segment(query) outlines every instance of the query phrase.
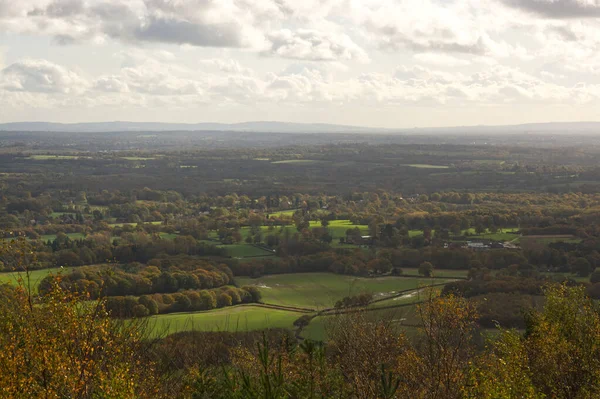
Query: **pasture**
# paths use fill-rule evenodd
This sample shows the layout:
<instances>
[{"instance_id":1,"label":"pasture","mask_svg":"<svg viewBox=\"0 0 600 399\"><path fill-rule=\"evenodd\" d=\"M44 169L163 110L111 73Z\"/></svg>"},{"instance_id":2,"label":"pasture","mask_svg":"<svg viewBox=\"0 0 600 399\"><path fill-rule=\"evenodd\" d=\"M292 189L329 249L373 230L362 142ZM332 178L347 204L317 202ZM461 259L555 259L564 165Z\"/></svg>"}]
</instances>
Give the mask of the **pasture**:
<instances>
[{"instance_id":1,"label":"pasture","mask_svg":"<svg viewBox=\"0 0 600 399\"><path fill-rule=\"evenodd\" d=\"M85 235L81 233L66 233L67 237L73 240L77 240L85 238ZM40 236L40 240L44 241L45 242L50 241L54 241L58 235L54 234L50 234L48 235L44 235Z\"/></svg>"},{"instance_id":2,"label":"pasture","mask_svg":"<svg viewBox=\"0 0 600 399\"><path fill-rule=\"evenodd\" d=\"M92 157L85 157L70 155L55 155L35 154L37 155L32 155L26 158L26 159L35 160L39 160L43 161L48 160L72 160L85 159L89 159Z\"/></svg>"},{"instance_id":3,"label":"pasture","mask_svg":"<svg viewBox=\"0 0 600 399\"><path fill-rule=\"evenodd\" d=\"M152 222L144 222L138 223L130 222L116 223L112 223L108 225L113 228L116 227L132 226L134 227L138 225L139 224L145 224L160 225L164 223L161 221L154 221Z\"/></svg>"},{"instance_id":4,"label":"pasture","mask_svg":"<svg viewBox=\"0 0 600 399\"><path fill-rule=\"evenodd\" d=\"M484 239L498 241L512 241L519 238L519 234L515 234L520 230L513 226L512 228L505 228L500 231L493 233L486 229L486 232L480 234L476 234L475 228L471 228L463 231L463 235L468 234L474 238L480 239Z\"/></svg>"},{"instance_id":5,"label":"pasture","mask_svg":"<svg viewBox=\"0 0 600 399\"><path fill-rule=\"evenodd\" d=\"M144 161L157 159L154 157L140 157L132 156L128 156L126 157L122 157L120 158L129 161Z\"/></svg>"},{"instance_id":6,"label":"pasture","mask_svg":"<svg viewBox=\"0 0 600 399\"><path fill-rule=\"evenodd\" d=\"M336 301L348 296L356 295L363 292L369 292L373 294L375 299L393 295L399 291L410 290L433 284L451 281L451 279L430 279L419 277L391 277L363 278L351 276L338 275L330 273L302 273L296 274L270 275L255 279L238 277L235 282L240 286L253 285L259 287L262 294L262 302L270 304L303 308L320 309L333 307Z\"/></svg>"},{"instance_id":7,"label":"pasture","mask_svg":"<svg viewBox=\"0 0 600 399\"><path fill-rule=\"evenodd\" d=\"M433 274L435 278L458 279L462 279L466 278L468 274L468 270L464 269L465 270L457 270L439 269L435 268ZM420 277L419 273L417 268L402 268L402 276L413 277Z\"/></svg>"},{"instance_id":8,"label":"pasture","mask_svg":"<svg viewBox=\"0 0 600 399\"><path fill-rule=\"evenodd\" d=\"M249 305L240 305L236 306L203 312L177 313L153 316L148 319L151 335L162 336L183 331L221 331L234 332L258 330L268 328L281 328L292 329L294 321L300 317L302 313L284 310L267 308Z\"/></svg>"},{"instance_id":9,"label":"pasture","mask_svg":"<svg viewBox=\"0 0 600 399\"><path fill-rule=\"evenodd\" d=\"M422 164L403 164L400 166L403 166L421 169L449 169L449 166L442 165Z\"/></svg>"},{"instance_id":10,"label":"pasture","mask_svg":"<svg viewBox=\"0 0 600 399\"><path fill-rule=\"evenodd\" d=\"M357 227L361 230L361 234L368 234L368 225L355 225L349 220L332 220L327 227L334 240L341 238L346 236L346 231ZM283 234L287 232L288 234L292 235L298 232L294 225L289 225L285 226L260 226L260 231L263 236L272 235L279 233ZM240 233L245 240L251 232L251 228L247 226L240 228ZM321 227L321 221L310 221L310 229ZM291 211L283 211L287 213ZM216 237L215 233L212 237Z\"/></svg>"},{"instance_id":11,"label":"pasture","mask_svg":"<svg viewBox=\"0 0 600 399\"><path fill-rule=\"evenodd\" d=\"M471 228L467 229L461 231L461 235L466 236L466 239L488 240L505 242L506 241L514 241L520 238L518 232L520 228L514 227L506 228L493 233L487 229L481 234L476 234L475 228ZM424 234L423 230L409 230L409 237L414 237L419 236ZM435 235L435 230L432 230L433 235ZM452 237L449 239L453 239Z\"/></svg>"},{"instance_id":12,"label":"pasture","mask_svg":"<svg viewBox=\"0 0 600 399\"><path fill-rule=\"evenodd\" d=\"M40 282L47 276L50 274L58 275L59 273L66 274L75 269L71 267L65 268L57 267L59 268L53 268L37 270L30 271L30 280L32 292L36 293ZM6 283L16 285L21 283L26 284L26 272L4 272L0 274L0 283Z\"/></svg>"},{"instance_id":13,"label":"pasture","mask_svg":"<svg viewBox=\"0 0 600 399\"><path fill-rule=\"evenodd\" d=\"M329 161L318 160L298 159L292 159L290 160L285 160L270 162L273 164L283 164L302 165L306 165L331 162Z\"/></svg>"}]
</instances>

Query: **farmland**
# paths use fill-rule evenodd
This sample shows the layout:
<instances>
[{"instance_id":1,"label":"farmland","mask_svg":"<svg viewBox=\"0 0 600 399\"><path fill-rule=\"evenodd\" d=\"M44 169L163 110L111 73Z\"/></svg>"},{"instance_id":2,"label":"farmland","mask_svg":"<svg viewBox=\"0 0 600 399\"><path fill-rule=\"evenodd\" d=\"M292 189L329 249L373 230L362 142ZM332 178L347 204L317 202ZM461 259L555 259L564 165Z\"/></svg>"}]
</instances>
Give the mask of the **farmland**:
<instances>
[{"instance_id":1,"label":"farmland","mask_svg":"<svg viewBox=\"0 0 600 399\"><path fill-rule=\"evenodd\" d=\"M262 302L274 306L281 306L281 309L251 305L242 305L203 312L181 313L154 316L149 319L155 335L191 330L204 331L247 331L268 328L283 328L292 329L294 321L304 314L315 314L316 309L330 308L338 300L346 296L355 295L362 292L371 292L375 299L382 299L401 291L409 290L406 295L372 304L372 316L387 315L398 312L407 313L404 307L422 299L421 295L427 295L426 285L443 283L453 280L400 277L360 278L323 273L307 273L267 276L258 279L236 278L237 285L254 285L260 288L262 295ZM322 315L312 320L306 330L306 337L316 338L324 335L324 319L329 318L335 321L336 315ZM377 310L378 307L398 307L398 309ZM299 309L294 312L291 308Z\"/></svg>"},{"instance_id":2,"label":"farmland","mask_svg":"<svg viewBox=\"0 0 600 399\"><path fill-rule=\"evenodd\" d=\"M327 162L329 161L316 160L300 159L292 159L290 160L285 160L270 162L273 164L278 164L297 165L309 165Z\"/></svg>"},{"instance_id":3,"label":"farmland","mask_svg":"<svg viewBox=\"0 0 600 399\"><path fill-rule=\"evenodd\" d=\"M204 312L188 313L180 313L149 317L149 323L153 335L160 336L171 334L176 332L193 330L200 331L225 331L232 332L258 330L266 328L281 328L292 329L294 321L303 314L297 312L275 309L270 309L254 306L239 305L235 307Z\"/></svg>"},{"instance_id":4,"label":"farmland","mask_svg":"<svg viewBox=\"0 0 600 399\"><path fill-rule=\"evenodd\" d=\"M28 159L41 161L54 160L78 160L81 158L90 158L88 157L83 157L71 155L51 155L53 154L47 155L38 154L36 155L32 155L27 158Z\"/></svg>"},{"instance_id":5,"label":"farmland","mask_svg":"<svg viewBox=\"0 0 600 399\"><path fill-rule=\"evenodd\" d=\"M336 301L344 297L366 292L372 293L375 298L382 298L402 291L409 290L432 284L432 279L408 277L391 277L365 278L335 275L330 273L306 273L300 274L271 275L256 279L241 278L236 279L239 285L255 285L261 289L263 303L294 307L318 309L332 307ZM436 280L435 283L442 283L451 280Z\"/></svg>"},{"instance_id":6,"label":"farmland","mask_svg":"<svg viewBox=\"0 0 600 399\"><path fill-rule=\"evenodd\" d=\"M404 164L400 166L403 166L415 168L422 169L449 169L449 166L443 165L422 164Z\"/></svg>"},{"instance_id":7,"label":"farmland","mask_svg":"<svg viewBox=\"0 0 600 399\"><path fill-rule=\"evenodd\" d=\"M50 274L54 274L55 275L68 273L74 268L57 267L59 268L53 268L38 270L34 270L30 272L30 280L32 291L36 292L40 282L47 276ZM0 274L0 283L17 284L27 284L26 279L26 273L22 272L4 272Z\"/></svg>"}]
</instances>

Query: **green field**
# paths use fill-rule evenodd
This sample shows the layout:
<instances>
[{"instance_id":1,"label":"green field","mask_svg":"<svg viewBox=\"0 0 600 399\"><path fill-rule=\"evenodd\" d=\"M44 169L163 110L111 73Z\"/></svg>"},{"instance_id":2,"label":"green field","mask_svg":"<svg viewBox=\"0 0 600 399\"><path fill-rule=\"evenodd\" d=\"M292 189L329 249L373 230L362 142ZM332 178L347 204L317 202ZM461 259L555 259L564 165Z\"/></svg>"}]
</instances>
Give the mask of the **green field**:
<instances>
[{"instance_id":1,"label":"green field","mask_svg":"<svg viewBox=\"0 0 600 399\"><path fill-rule=\"evenodd\" d=\"M121 157L122 159L130 161L140 161L153 160L157 158L153 157L138 157L132 156L130 157Z\"/></svg>"},{"instance_id":2,"label":"green field","mask_svg":"<svg viewBox=\"0 0 600 399\"><path fill-rule=\"evenodd\" d=\"M268 328L283 328L292 329L294 321L300 317L301 313L276 309L271 309L248 305L240 305L238 306L204 312L188 313L178 313L153 316L149 318L150 327L153 335L158 336L172 334L177 332L194 330L199 331L227 331L232 332L258 330Z\"/></svg>"},{"instance_id":3,"label":"green field","mask_svg":"<svg viewBox=\"0 0 600 399\"><path fill-rule=\"evenodd\" d=\"M78 240L86 237L81 233L66 233L67 237L74 240ZM54 241L55 240L57 235L55 234L52 234L48 235L44 235L40 236L40 240L45 241L43 242L49 241L47 240Z\"/></svg>"},{"instance_id":4,"label":"green field","mask_svg":"<svg viewBox=\"0 0 600 399\"><path fill-rule=\"evenodd\" d=\"M461 235L467 235L468 233L467 239L489 240L498 241L513 241L518 240L520 236L514 233L519 231L519 229L515 227L511 228L505 228L495 233L492 233L487 230L483 233L479 235L476 234L475 228L470 228L462 231ZM411 238L416 236L423 235L423 230L409 230L409 236ZM431 231L435 236L435 229Z\"/></svg>"},{"instance_id":5,"label":"green field","mask_svg":"<svg viewBox=\"0 0 600 399\"><path fill-rule=\"evenodd\" d=\"M469 271L465 269L463 270L434 269L434 274L433 272L435 278L456 278L458 279L467 277ZM402 276L414 276L419 277L418 268L402 268Z\"/></svg>"},{"instance_id":6,"label":"green field","mask_svg":"<svg viewBox=\"0 0 600 399\"><path fill-rule=\"evenodd\" d=\"M488 231L480 235L477 235L475 229L471 228L463 231L463 234L470 233L471 237L479 239L484 239L498 241L512 241L518 239L519 235L513 233L519 231L519 229L515 227L513 228L504 228L501 232L499 231L496 233L492 233Z\"/></svg>"},{"instance_id":7,"label":"green field","mask_svg":"<svg viewBox=\"0 0 600 399\"><path fill-rule=\"evenodd\" d=\"M132 226L136 226L139 224L145 224L160 225L164 222L160 221L154 221L152 222L146 222L134 223L130 222L118 223L113 223L109 224L109 226L114 228L115 227Z\"/></svg>"},{"instance_id":8,"label":"green field","mask_svg":"<svg viewBox=\"0 0 600 399\"><path fill-rule=\"evenodd\" d=\"M450 167L448 166L441 165L423 164L403 164L400 166L405 166L410 167L424 169L447 169Z\"/></svg>"},{"instance_id":9,"label":"green field","mask_svg":"<svg viewBox=\"0 0 600 399\"><path fill-rule=\"evenodd\" d=\"M334 239L335 240L346 236L346 231L357 227L360 229L362 234L368 234L368 225L355 225L349 220L332 220L327 228ZM292 235L298 232L295 226L291 225L286 226L273 226L272 228L269 226L260 226L260 230L263 236L271 235L286 231L291 235ZM250 234L251 228L247 226L240 228L240 233L244 239ZM321 227L321 221L310 221L310 228ZM216 233L213 232L212 238L216 238Z\"/></svg>"},{"instance_id":10,"label":"green field","mask_svg":"<svg viewBox=\"0 0 600 399\"><path fill-rule=\"evenodd\" d=\"M260 287L264 303L303 308L319 309L332 307L337 300L350 295L354 295L364 292L370 292L374 294L374 298L382 298L404 290L414 289L431 284L433 279L405 277L391 277L365 278L338 275L329 273L303 273L299 274L289 274L265 276L257 279L236 277L237 284L241 286L248 285L255 285ZM442 283L451 280L435 279L433 283Z\"/></svg>"},{"instance_id":11,"label":"green field","mask_svg":"<svg viewBox=\"0 0 600 399\"><path fill-rule=\"evenodd\" d=\"M274 217L289 216L291 217L298 209L290 209L292 210L287 210L270 212L268 213L269 215Z\"/></svg>"},{"instance_id":12,"label":"green field","mask_svg":"<svg viewBox=\"0 0 600 399\"><path fill-rule=\"evenodd\" d=\"M82 158L87 159L91 158L89 157L84 157L68 155L43 155L39 154L41 155L32 155L26 158L26 159L39 160L77 160Z\"/></svg>"},{"instance_id":13,"label":"green field","mask_svg":"<svg viewBox=\"0 0 600 399\"><path fill-rule=\"evenodd\" d=\"M330 161L315 160L297 159L294 159L290 160L286 160L271 162L273 164L312 164L328 162Z\"/></svg>"},{"instance_id":14,"label":"green field","mask_svg":"<svg viewBox=\"0 0 600 399\"><path fill-rule=\"evenodd\" d=\"M53 218L61 217L61 216L65 215L69 215L75 218L76 212L52 212L49 216Z\"/></svg>"},{"instance_id":15,"label":"green field","mask_svg":"<svg viewBox=\"0 0 600 399\"><path fill-rule=\"evenodd\" d=\"M53 274L55 275L59 273L65 274L69 272L75 268L62 268L52 268L48 269L36 270L30 272L30 281L33 292L36 292L40 282L49 274ZM25 280L26 276L25 272L5 272L0 274L0 283L19 284L20 280Z\"/></svg>"},{"instance_id":16,"label":"green field","mask_svg":"<svg viewBox=\"0 0 600 399\"><path fill-rule=\"evenodd\" d=\"M327 227L334 239L338 239L346 236L346 231L349 229L353 229L357 227L361 230L361 234L368 236L369 230L367 225L357 225L353 224L350 220L332 220ZM310 224L311 227L321 227L321 223L316 221L311 221Z\"/></svg>"}]
</instances>

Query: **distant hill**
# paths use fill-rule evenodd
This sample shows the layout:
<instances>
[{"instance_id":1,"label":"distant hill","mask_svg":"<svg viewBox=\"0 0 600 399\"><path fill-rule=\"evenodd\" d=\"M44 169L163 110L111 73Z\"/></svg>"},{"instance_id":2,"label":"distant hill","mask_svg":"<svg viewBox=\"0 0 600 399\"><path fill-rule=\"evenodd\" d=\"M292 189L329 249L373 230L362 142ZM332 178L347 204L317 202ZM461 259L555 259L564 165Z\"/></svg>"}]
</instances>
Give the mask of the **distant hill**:
<instances>
[{"instance_id":1,"label":"distant hill","mask_svg":"<svg viewBox=\"0 0 600 399\"><path fill-rule=\"evenodd\" d=\"M258 132L297 133L348 133L391 132L385 129L327 124L311 124L276 122L249 122L232 124L210 123L185 124L175 123L133 122L110 122L66 124L42 122L17 122L0 124L0 131L71 132L112 132L135 131L221 131Z\"/></svg>"},{"instance_id":2,"label":"distant hill","mask_svg":"<svg viewBox=\"0 0 600 399\"><path fill-rule=\"evenodd\" d=\"M0 124L0 131L57 132L73 132L86 133L138 131L143 132L178 131L216 131L239 132L288 133L356 133L405 134L477 134L514 133L512 134L541 133L555 134L562 133L571 134L575 133L588 134L600 133L600 122L574 122L540 123L498 126L466 126L404 129L387 129L342 125L311 123L263 122L259 121L232 124L212 123L183 124L179 123L133 122L108 122L67 124L43 122L21 122Z\"/></svg>"},{"instance_id":3,"label":"distant hill","mask_svg":"<svg viewBox=\"0 0 600 399\"><path fill-rule=\"evenodd\" d=\"M600 133L600 122L550 122L548 123L536 123L513 125L487 126L488 125L470 126L445 127L431 128L422 128L414 129L412 131L442 133L589 133Z\"/></svg>"}]
</instances>

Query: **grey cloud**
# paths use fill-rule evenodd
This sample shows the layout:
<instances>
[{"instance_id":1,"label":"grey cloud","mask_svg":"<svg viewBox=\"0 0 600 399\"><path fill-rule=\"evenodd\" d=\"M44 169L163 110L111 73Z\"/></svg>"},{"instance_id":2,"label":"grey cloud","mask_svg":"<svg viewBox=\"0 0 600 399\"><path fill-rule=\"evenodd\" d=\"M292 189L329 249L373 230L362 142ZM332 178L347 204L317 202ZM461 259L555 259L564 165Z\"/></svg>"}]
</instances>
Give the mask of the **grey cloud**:
<instances>
[{"instance_id":1,"label":"grey cloud","mask_svg":"<svg viewBox=\"0 0 600 399\"><path fill-rule=\"evenodd\" d=\"M212 47L229 47L236 48L248 46L254 30L252 12L217 1L184 1L148 0L132 1L128 0L94 1L86 2L82 0L55 0L49 4L32 8L24 4L18 7L22 15L30 20L28 31L32 31L31 25L40 33L52 35L57 43L65 44L106 37L127 42L157 42ZM15 11L14 0L0 0L0 17L12 23L18 29L20 18Z\"/></svg>"},{"instance_id":2,"label":"grey cloud","mask_svg":"<svg viewBox=\"0 0 600 399\"><path fill-rule=\"evenodd\" d=\"M46 16L54 18L58 18L69 17L80 14L84 11L84 5L82 0L56 0L51 3L45 8L37 8L33 10L28 12L28 16Z\"/></svg>"},{"instance_id":3,"label":"grey cloud","mask_svg":"<svg viewBox=\"0 0 600 399\"><path fill-rule=\"evenodd\" d=\"M552 27L548 28L548 32L551 34L558 36L561 40L566 41L575 41L579 40L580 37L568 27L564 26L560 26L562 27Z\"/></svg>"},{"instance_id":4,"label":"grey cloud","mask_svg":"<svg viewBox=\"0 0 600 399\"><path fill-rule=\"evenodd\" d=\"M557 19L584 18L596 18L600 17L600 0L499 0L504 4L527 12L531 12L537 14L546 18Z\"/></svg>"},{"instance_id":5,"label":"grey cloud","mask_svg":"<svg viewBox=\"0 0 600 399\"><path fill-rule=\"evenodd\" d=\"M152 18L148 23L136 30L134 34L136 38L145 41L153 41L180 44L188 44L196 46L219 47L243 47L243 38L241 34L241 27L230 24L196 24L183 20Z\"/></svg>"}]
</instances>

